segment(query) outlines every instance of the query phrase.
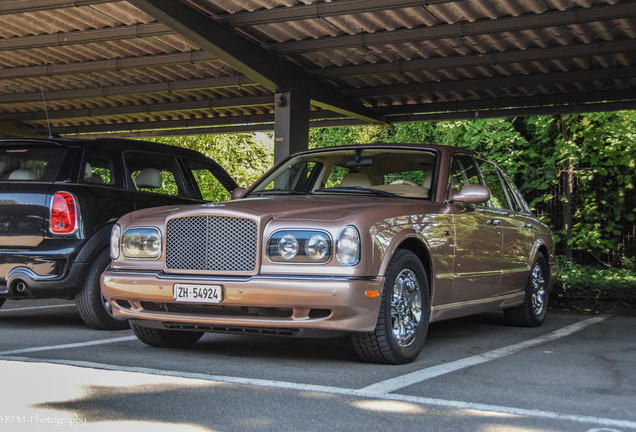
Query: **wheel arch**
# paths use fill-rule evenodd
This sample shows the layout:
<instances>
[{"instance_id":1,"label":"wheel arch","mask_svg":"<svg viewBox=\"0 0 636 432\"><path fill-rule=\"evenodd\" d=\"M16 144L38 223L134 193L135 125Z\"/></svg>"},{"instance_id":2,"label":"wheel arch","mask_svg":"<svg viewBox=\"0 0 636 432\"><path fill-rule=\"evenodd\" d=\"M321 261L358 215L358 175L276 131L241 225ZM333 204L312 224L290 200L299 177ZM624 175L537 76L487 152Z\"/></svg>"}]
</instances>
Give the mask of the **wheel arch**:
<instances>
[{"instance_id":1,"label":"wheel arch","mask_svg":"<svg viewBox=\"0 0 636 432\"><path fill-rule=\"evenodd\" d=\"M92 236L90 238L82 248L75 261L82 263L87 262L89 263L95 260L98 255L105 249L109 248L110 236L114 222L103 227Z\"/></svg>"},{"instance_id":2,"label":"wheel arch","mask_svg":"<svg viewBox=\"0 0 636 432\"><path fill-rule=\"evenodd\" d=\"M381 274L385 274L392 257L398 249L405 249L415 254L423 265L426 272L429 292L429 296L431 296L433 291L432 262L429 248L425 241L419 237L414 233L409 233L398 239L394 239L392 247L388 249L384 257L381 268Z\"/></svg>"}]
</instances>

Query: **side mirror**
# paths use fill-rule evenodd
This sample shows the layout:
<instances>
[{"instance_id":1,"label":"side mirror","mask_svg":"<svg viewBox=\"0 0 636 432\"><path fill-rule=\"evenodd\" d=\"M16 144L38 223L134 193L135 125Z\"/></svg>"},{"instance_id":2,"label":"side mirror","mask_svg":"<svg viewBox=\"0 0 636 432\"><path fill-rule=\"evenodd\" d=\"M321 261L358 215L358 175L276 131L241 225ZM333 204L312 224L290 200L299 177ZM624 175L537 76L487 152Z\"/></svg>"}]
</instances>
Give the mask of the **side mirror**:
<instances>
[{"instance_id":1,"label":"side mirror","mask_svg":"<svg viewBox=\"0 0 636 432\"><path fill-rule=\"evenodd\" d=\"M247 189L242 187L238 187L231 192L231 200L234 200L239 199L243 197L247 191Z\"/></svg>"},{"instance_id":2,"label":"side mirror","mask_svg":"<svg viewBox=\"0 0 636 432\"><path fill-rule=\"evenodd\" d=\"M448 202L458 202L470 204L478 204L486 202L490 199L490 191L487 187L480 185L469 184L464 186L460 191L455 193L451 192L449 198Z\"/></svg>"}]
</instances>

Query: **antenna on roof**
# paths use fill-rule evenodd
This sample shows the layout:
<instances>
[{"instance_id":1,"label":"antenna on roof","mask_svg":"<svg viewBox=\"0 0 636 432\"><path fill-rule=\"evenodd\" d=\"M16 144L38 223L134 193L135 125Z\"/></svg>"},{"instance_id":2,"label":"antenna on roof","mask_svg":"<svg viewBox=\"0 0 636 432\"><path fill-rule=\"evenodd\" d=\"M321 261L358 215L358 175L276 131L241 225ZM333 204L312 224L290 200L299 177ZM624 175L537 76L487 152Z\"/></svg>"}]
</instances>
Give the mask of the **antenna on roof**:
<instances>
[{"instance_id":1,"label":"antenna on roof","mask_svg":"<svg viewBox=\"0 0 636 432\"><path fill-rule=\"evenodd\" d=\"M53 135L49 118L48 114L47 103L46 105L45 95L43 89L43 87L41 87L42 100L43 100L45 114L46 116L47 124L49 132L49 138L53 138Z\"/></svg>"}]
</instances>

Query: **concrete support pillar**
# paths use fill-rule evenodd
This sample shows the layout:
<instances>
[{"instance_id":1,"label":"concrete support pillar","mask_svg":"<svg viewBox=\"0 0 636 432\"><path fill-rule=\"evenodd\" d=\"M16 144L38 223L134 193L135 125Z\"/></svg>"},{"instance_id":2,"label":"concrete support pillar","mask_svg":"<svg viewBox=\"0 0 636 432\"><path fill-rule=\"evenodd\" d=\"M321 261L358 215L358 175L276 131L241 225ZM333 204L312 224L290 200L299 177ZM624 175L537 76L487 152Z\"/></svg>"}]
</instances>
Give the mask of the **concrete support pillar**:
<instances>
[{"instance_id":1,"label":"concrete support pillar","mask_svg":"<svg viewBox=\"0 0 636 432\"><path fill-rule=\"evenodd\" d=\"M275 122L274 133L275 147L274 160L276 164L290 154L307 149L308 145L309 123L309 115L310 101L307 89L301 88L295 88L292 84L292 90L275 94Z\"/></svg>"}]
</instances>

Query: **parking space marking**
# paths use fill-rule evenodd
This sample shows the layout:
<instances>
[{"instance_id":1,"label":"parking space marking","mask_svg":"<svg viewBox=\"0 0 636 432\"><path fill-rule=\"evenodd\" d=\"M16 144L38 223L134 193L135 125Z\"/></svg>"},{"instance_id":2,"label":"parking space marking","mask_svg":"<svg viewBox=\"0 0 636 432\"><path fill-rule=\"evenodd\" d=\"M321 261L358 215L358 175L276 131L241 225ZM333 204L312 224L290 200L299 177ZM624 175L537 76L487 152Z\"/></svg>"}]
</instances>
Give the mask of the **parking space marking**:
<instances>
[{"instance_id":1,"label":"parking space marking","mask_svg":"<svg viewBox=\"0 0 636 432\"><path fill-rule=\"evenodd\" d=\"M76 306L75 302L70 304L54 305L39 306L23 307L13 307L0 309L0 313L6 312L17 311L24 311L44 309L58 308L69 307L74 307Z\"/></svg>"},{"instance_id":2,"label":"parking space marking","mask_svg":"<svg viewBox=\"0 0 636 432\"><path fill-rule=\"evenodd\" d=\"M103 339L99 340L75 343L38 347L26 348L7 351L0 352L0 355L5 355L22 354L43 351L74 348L98 345L121 342L126 341L133 340L137 340L136 336L127 336L125 337L121 337L109 339Z\"/></svg>"},{"instance_id":3,"label":"parking space marking","mask_svg":"<svg viewBox=\"0 0 636 432\"><path fill-rule=\"evenodd\" d=\"M435 366L404 375L379 382L361 389L374 393L388 393L446 374L511 355L532 347L559 339L570 335L586 327L602 321L610 316L599 316L564 327L546 335L473 356L448 363Z\"/></svg>"},{"instance_id":4,"label":"parking space marking","mask_svg":"<svg viewBox=\"0 0 636 432\"><path fill-rule=\"evenodd\" d=\"M54 364L75 367L98 369L117 372L124 372L178 378L186 380L205 381L212 383L222 383L301 392L310 392L387 401L403 402L449 409L455 409L547 420L566 421L609 428L636 429L635 421L562 413L551 411L545 411L479 403L414 396L391 393L374 392L363 389L356 389L278 381L207 374L165 370L139 367L132 367L82 361L47 359L37 359L24 357L4 356L0 360L25 362L40 364Z\"/></svg>"}]
</instances>

